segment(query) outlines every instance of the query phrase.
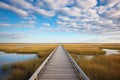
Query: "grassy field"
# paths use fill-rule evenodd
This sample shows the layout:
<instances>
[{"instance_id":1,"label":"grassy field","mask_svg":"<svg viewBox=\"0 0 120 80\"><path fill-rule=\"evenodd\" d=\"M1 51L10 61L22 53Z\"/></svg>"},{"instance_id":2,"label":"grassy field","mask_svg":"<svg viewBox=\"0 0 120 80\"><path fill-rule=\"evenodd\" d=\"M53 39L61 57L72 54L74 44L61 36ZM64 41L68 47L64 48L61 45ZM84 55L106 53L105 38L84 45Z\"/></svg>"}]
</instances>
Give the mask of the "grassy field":
<instances>
[{"instance_id":1,"label":"grassy field","mask_svg":"<svg viewBox=\"0 0 120 80\"><path fill-rule=\"evenodd\" d=\"M5 64L4 64L2 68L3 73L4 72L8 71L9 67L9 65Z\"/></svg>"},{"instance_id":2,"label":"grassy field","mask_svg":"<svg viewBox=\"0 0 120 80\"><path fill-rule=\"evenodd\" d=\"M100 55L105 54L105 51L101 51L103 50L97 46L99 45L95 44L64 44L64 46L71 54L82 55Z\"/></svg>"},{"instance_id":3,"label":"grassy field","mask_svg":"<svg viewBox=\"0 0 120 80\"><path fill-rule=\"evenodd\" d=\"M79 65L84 71L91 80L120 80L120 55L110 55L108 56L104 55L105 53L106 52L101 50L105 48L108 49L116 49L120 50L120 44L64 44L64 47L68 50ZM55 44L0 44L0 50L3 51L10 53L16 53L29 54L33 53L37 54L39 58L21 62L17 62L11 65L11 71L8 80L28 80L28 79L34 72L38 67L52 51L57 45ZM82 56L88 55L92 55L97 56L91 59L81 58L76 57L79 55L84 55ZM7 70L7 66L6 64L3 68L4 72L5 71Z\"/></svg>"},{"instance_id":4,"label":"grassy field","mask_svg":"<svg viewBox=\"0 0 120 80\"><path fill-rule=\"evenodd\" d=\"M103 48L110 49L116 49L120 50L120 44L64 44L64 47L68 50L79 65L87 75L90 79L91 80L120 80L120 55L108 55L110 56L102 55L106 53L102 51ZM93 59L80 58L76 57L79 55L85 55L83 56L90 55L96 55L98 56L91 58Z\"/></svg>"},{"instance_id":5,"label":"grassy field","mask_svg":"<svg viewBox=\"0 0 120 80\"><path fill-rule=\"evenodd\" d=\"M34 53L38 55L39 58L25 61L19 62L18 62L11 64L11 70L8 80L28 80L29 78L40 65L53 50L57 45L55 44L0 44L0 50L3 51L7 52L8 53L28 54ZM5 71L7 70L7 66L5 66L7 65L3 66L3 70Z\"/></svg>"},{"instance_id":6,"label":"grassy field","mask_svg":"<svg viewBox=\"0 0 120 80\"><path fill-rule=\"evenodd\" d=\"M40 65L44 60L46 58L38 58L40 59L35 59L27 61L21 62L17 62L11 65L11 72L9 76L8 80L28 80L30 77L34 72Z\"/></svg>"}]
</instances>

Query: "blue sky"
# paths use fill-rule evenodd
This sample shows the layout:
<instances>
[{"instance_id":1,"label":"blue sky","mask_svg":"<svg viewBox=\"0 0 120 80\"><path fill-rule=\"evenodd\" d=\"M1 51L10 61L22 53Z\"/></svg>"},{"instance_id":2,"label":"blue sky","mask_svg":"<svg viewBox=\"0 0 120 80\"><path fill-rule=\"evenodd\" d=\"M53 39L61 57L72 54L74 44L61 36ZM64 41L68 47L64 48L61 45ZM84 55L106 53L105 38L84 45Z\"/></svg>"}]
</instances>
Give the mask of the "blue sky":
<instances>
[{"instance_id":1,"label":"blue sky","mask_svg":"<svg viewBox=\"0 0 120 80\"><path fill-rule=\"evenodd\" d=\"M0 0L0 43L120 43L120 0Z\"/></svg>"}]
</instances>

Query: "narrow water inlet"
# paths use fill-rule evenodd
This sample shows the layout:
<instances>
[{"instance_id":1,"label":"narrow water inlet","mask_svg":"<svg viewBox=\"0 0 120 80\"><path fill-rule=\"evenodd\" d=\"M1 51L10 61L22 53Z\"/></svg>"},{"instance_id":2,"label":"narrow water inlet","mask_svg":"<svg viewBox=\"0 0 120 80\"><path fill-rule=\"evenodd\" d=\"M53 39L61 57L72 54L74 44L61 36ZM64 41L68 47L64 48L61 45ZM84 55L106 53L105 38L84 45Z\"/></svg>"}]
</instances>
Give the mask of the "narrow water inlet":
<instances>
[{"instance_id":1,"label":"narrow water inlet","mask_svg":"<svg viewBox=\"0 0 120 80\"><path fill-rule=\"evenodd\" d=\"M106 51L106 54L104 55L109 55L116 54L120 54L119 50L120 52L120 50L107 49L103 49L101 50Z\"/></svg>"},{"instance_id":2,"label":"narrow water inlet","mask_svg":"<svg viewBox=\"0 0 120 80\"><path fill-rule=\"evenodd\" d=\"M9 53L9 54L5 52L0 51L0 65L5 64L13 63L14 62L27 60L35 58L37 58L37 54L26 54L28 53L24 54L20 53L22 54L13 53Z\"/></svg>"},{"instance_id":3,"label":"narrow water inlet","mask_svg":"<svg viewBox=\"0 0 120 80\"><path fill-rule=\"evenodd\" d=\"M103 55L107 55L105 56L109 55L120 54L120 50L107 49L102 49L102 50L107 52ZM81 58L90 59L94 58L96 56L100 56L98 55L76 55L77 58Z\"/></svg>"},{"instance_id":4,"label":"narrow water inlet","mask_svg":"<svg viewBox=\"0 0 120 80\"><path fill-rule=\"evenodd\" d=\"M29 54L25 53L27 54L23 53L25 54L20 53L22 54L12 53L8 53L1 51L0 52L0 80L7 80L5 78L9 75L10 69L8 69L8 70L4 72L2 69L3 65L6 64L10 67L10 64L16 62L28 60L38 58L37 54Z\"/></svg>"},{"instance_id":5,"label":"narrow water inlet","mask_svg":"<svg viewBox=\"0 0 120 80\"><path fill-rule=\"evenodd\" d=\"M91 59L95 56L93 55L77 55L77 58L80 58Z\"/></svg>"}]
</instances>

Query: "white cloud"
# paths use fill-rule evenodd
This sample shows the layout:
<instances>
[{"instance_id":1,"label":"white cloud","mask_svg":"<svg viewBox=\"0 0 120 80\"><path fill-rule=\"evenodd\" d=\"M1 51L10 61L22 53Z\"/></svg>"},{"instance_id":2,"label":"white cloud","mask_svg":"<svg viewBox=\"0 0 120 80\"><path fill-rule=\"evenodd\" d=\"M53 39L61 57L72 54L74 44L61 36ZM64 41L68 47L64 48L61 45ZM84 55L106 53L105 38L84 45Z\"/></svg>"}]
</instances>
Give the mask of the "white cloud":
<instances>
[{"instance_id":1,"label":"white cloud","mask_svg":"<svg viewBox=\"0 0 120 80\"><path fill-rule=\"evenodd\" d=\"M16 33L16 34L5 32L0 32L0 38L4 38L15 39L24 38L25 36L25 34L23 33Z\"/></svg>"},{"instance_id":2,"label":"white cloud","mask_svg":"<svg viewBox=\"0 0 120 80\"><path fill-rule=\"evenodd\" d=\"M44 15L46 17L52 18L51 20L54 18L55 20L57 16L57 19L59 19L55 21L57 28L52 28L50 24L52 23L43 23L43 28L47 29L46 28L45 26L49 26L49 28L47 30L54 31L70 31L83 33L100 34L104 34L104 32L108 32L113 31L113 32L118 31L120 30L120 25L119 27L120 21L120 1L118 0L100 0L100 4L101 3L99 6L95 6L97 5L97 0L37 0L36 3L32 4L33 3L27 0L20 0L22 1L16 0L8 0L12 3L9 5L6 4L1 2L3 4L1 6L5 6L5 8L8 9L8 6L12 5L12 8L9 9L15 12L13 8L14 7L16 11L17 8L26 12L27 12L27 16L29 13L29 16L24 17L25 21L26 22L19 24L15 24L11 26L15 26L19 27L21 24L24 28L26 26L30 26L30 24L33 26L38 22L35 22L36 19L37 21L37 17L33 16L34 12L36 14ZM5 23L4 24L0 24L1 26L5 26L7 27L12 25ZM22 12L18 12L19 15ZM28 24L29 24L29 25L25 25ZM52 16L56 16L54 17ZM6 6L7 5L7 8Z\"/></svg>"},{"instance_id":3,"label":"white cloud","mask_svg":"<svg viewBox=\"0 0 120 80\"><path fill-rule=\"evenodd\" d=\"M44 15L45 16L51 17L55 15L55 12L53 11L48 11L43 9L33 8L34 10L35 11L40 14Z\"/></svg>"},{"instance_id":4,"label":"white cloud","mask_svg":"<svg viewBox=\"0 0 120 80\"><path fill-rule=\"evenodd\" d=\"M91 8L97 5L97 0L75 0L78 7L79 6L81 8L82 8L86 9Z\"/></svg>"},{"instance_id":5,"label":"white cloud","mask_svg":"<svg viewBox=\"0 0 120 80\"><path fill-rule=\"evenodd\" d=\"M19 6L24 9L31 10L34 12L38 12L37 13L42 15L47 16L49 17L50 15L50 17L55 15L54 11L50 11L40 8L37 7L32 5L32 4L24 0L18 1L20 0L11 0L9 1L15 4L17 5L15 6Z\"/></svg>"},{"instance_id":6,"label":"white cloud","mask_svg":"<svg viewBox=\"0 0 120 80\"><path fill-rule=\"evenodd\" d=\"M71 19L71 18L67 16L63 16L59 15L58 18L59 19L63 21L70 21Z\"/></svg>"},{"instance_id":7,"label":"white cloud","mask_svg":"<svg viewBox=\"0 0 120 80\"><path fill-rule=\"evenodd\" d=\"M12 24L10 23L0 23L0 28L33 28L34 26L37 22L36 20L27 20L29 21L24 21L17 23Z\"/></svg>"},{"instance_id":8,"label":"white cloud","mask_svg":"<svg viewBox=\"0 0 120 80\"><path fill-rule=\"evenodd\" d=\"M103 3L106 3L105 7L106 6L108 8L112 7L116 4L120 2L119 0L109 0L105 1L107 0L102 0Z\"/></svg>"},{"instance_id":9,"label":"white cloud","mask_svg":"<svg viewBox=\"0 0 120 80\"><path fill-rule=\"evenodd\" d=\"M106 4L105 6L100 6L99 8L99 12L103 17L110 18L115 18L120 16L120 1L118 0L107 0L107 1L107 3L106 1L106 0L103 0L102 1L104 4L106 2Z\"/></svg>"},{"instance_id":10,"label":"white cloud","mask_svg":"<svg viewBox=\"0 0 120 80\"><path fill-rule=\"evenodd\" d=\"M120 31L108 31L110 32L105 32L102 34L107 35L119 35L120 37Z\"/></svg>"},{"instance_id":11,"label":"white cloud","mask_svg":"<svg viewBox=\"0 0 120 80\"><path fill-rule=\"evenodd\" d=\"M75 16L76 17L81 15L81 9L76 7L70 7L72 8L68 7L65 7L61 9L62 13L69 16Z\"/></svg>"},{"instance_id":12,"label":"white cloud","mask_svg":"<svg viewBox=\"0 0 120 80\"><path fill-rule=\"evenodd\" d=\"M4 23L0 23L0 27L10 27L12 25L10 24Z\"/></svg>"},{"instance_id":13,"label":"white cloud","mask_svg":"<svg viewBox=\"0 0 120 80\"><path fill-rule=\"evenodd\" d=\"M38 5L41 7L54 10L58 10L64 7L73 3L73 0L38 0Z\"/></svg>"},{"instance_id":14,"label":"white cloud","mask_svg":"<svg viewBox=\"0 0 120 80\"><path fill-rule=\"evenodd\" d=\"M46 27L49 27L51 25L48 23L43 23L42 25Z\"/></svg>"},{"instance_id":15,"label":"white cloud","mask_svg":"<svg viewBox=\"0 0 120 80\"><path fill-rule=\"evenodd\" d=\"M0 7L3 8L10 10L11 10L16 13L22 16L28 16L28 13L27 12L23 10L10 5L6 4L2 2L0 2Z\"/></svg>"},{"instance_id":16,"label":"white cloud","mask_svg":"<svg viewBox=\"0 0 120 80\"><path fill-rule=\"evenodd\" d=\"M9 0L11 3L17 6L19 6L23 8L24 9L30 9L34 8L33 5L25 0L20 0L22 1L16 0Z\"/></svg>"},{"instance_id":17,"label":"white cloud","mask_svg":"<svg viewBox=\"0 0 120 80\"><path fill-rule=\"evenodd\" d=\"M92 18L93 19L94 18L95 19L99 18L99 15L98 15L96 10L95 9L91 9L91 8L87 10L87 13L88 17Z\"/></svg>"},{"instance_id":18,"label":"white cloud","mask_svg":"<svg viewBox=\"0 0 120 80\"><path fill-rule=\"evenodd\" d=\"M26 26L31 26L37 23L37 21L33 20L29 20L31 21L22 21L20 25L23 25L23 27Z\"/></svg>"},{"instance_id":19,"label":"white cloud","mask_svg":"<svg viewBox=\"0 0 120 80\"><path fill-rule=\"evenodd\" d=\"M37 20L37 17L35 15L32 15L24 17L25 20Z\"/></svg>"},{"instance_id":20,"label":"white cloud","mask_svg":"<svg viewBox=\"0 0 120 80\"><path fill-rule=\"evenodd\" d=\"M99 35L99 38L95 38L86 40L86 38L83 42L87 43L85 42L90 43L92 42L93 43L120 43L120 37L119 39L120 36L111 36L113 35L105 36Z\"/></svg>"},{"instance_id":21,"label":"white cloud","mask_svg":"<svg viewBox=\"0 0 120 80\"><path fill-rule=\"evenodd\" d=\"M65 32L69 31L76 32L84 33L93 34L105 34L105 32L109 32L109 31L113 32L118 31L120 30L120 25L119 27L116 23L115 24L113 20L103 19L105 18L96 17L96 18L92 16L93 17L90 16L82 18L77 18L79 17L73 18L67 17L67 18L71 18L70 19L66 21L65 19L64 21L64 17L66 19L66 16L58 16L58 18L57 25L58 23L58 28L56 28L56 30L65 31ZM54 30L52 31L55 31L55 27ZM51 28L50 30L52 30Z\"/></svg>"}]
</instances>

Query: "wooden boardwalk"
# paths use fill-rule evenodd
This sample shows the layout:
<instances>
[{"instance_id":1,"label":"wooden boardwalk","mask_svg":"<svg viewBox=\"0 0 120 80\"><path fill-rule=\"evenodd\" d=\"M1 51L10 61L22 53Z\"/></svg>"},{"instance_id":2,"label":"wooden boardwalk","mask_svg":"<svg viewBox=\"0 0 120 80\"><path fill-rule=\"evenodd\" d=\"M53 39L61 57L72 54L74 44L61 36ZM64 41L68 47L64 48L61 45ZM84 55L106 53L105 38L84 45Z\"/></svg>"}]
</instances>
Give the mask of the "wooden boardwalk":
<instances>
[{"instance_id":1,"label":"wooden boardwalk","mask_svg":"<svg viewBox=\"0 0 120 80\"><path fill-rule=\"evenodd\" d=\"M38 76L38 80L80 80L77 73L75 71L71 63L69 58L65 52L62 46L58 46L57 50L55 52L47 64L46 63L45 70L39 75Z\"/></svg>"}]
</instances>

